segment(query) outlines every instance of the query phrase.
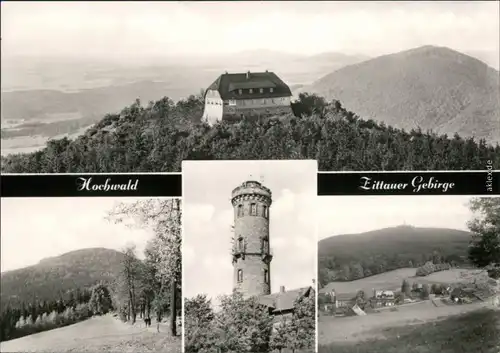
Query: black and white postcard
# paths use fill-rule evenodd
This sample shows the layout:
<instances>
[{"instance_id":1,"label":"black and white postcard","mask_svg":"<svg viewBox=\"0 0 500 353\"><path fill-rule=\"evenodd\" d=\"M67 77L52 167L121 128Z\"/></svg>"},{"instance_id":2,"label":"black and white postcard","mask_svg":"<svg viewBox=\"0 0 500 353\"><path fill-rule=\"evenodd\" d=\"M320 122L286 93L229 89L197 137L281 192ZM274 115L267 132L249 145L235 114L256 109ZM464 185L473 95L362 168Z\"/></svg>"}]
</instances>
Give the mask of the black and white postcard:
<instances>
[{"instance_id":1,"label":"black and white postcard","mask_svg":"<svg viewBox=\"0 0 500 353\"><path fill-rule=\"evenodd\" d=\"M263 352L279 351L294 352L314 352L316 347L316 217L315 202L317 198L316 183L317 161L184 161L183 166L183 282L185 327L184 332L184 347L186 352L218 351Z\"/></svg>"},{"instance_id":2,"label":"black and white postcard","mask_svg":"<svg viewBox=\"0 0 500 353\"><path fill-rule=\"evenodd\" d=\"M318 331L319 352L357 353L400 352L421 352L464 353L475 352L498 353L500 332L500 273L498 237L500 226L500 197L445 196L324 196L318 198L318 308L319 312Z\"/></svg>"},{"instance_id":3,"label":"black and white postcard","mask_svg":"<svg viewBox=\"0 0 500 353\"><path fill-rule=\"evenodd\" d=\"M14 197L1 199L1 352L181 352L181 200L177 198L63 197Z\"/></svg>"},{"instance_id":4,"label":"black and white postcard","mask_svg":"<svg viewBox=\"0 0 500 353\"><path fill-rule=\"evenodd\" d=\"M315 159L321 171L356 170L479 170L491 159L495 169L500 169L500 84L499 79L500 5L498 1L124 1L61 2L5 1L1 3L2 39L1 119L2 171L12 173L45 173L180 172L182 160Z\"/></svg>"}]
</instances>

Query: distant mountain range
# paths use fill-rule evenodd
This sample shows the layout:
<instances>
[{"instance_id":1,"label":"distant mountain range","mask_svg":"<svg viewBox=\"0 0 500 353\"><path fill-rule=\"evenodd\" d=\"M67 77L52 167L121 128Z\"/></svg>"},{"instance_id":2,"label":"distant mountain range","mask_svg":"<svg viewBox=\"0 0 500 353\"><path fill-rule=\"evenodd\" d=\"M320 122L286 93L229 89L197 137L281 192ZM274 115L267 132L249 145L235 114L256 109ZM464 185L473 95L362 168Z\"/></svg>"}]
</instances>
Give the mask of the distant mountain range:
<instances>
[{"instance_id":1,"label":"distant mountain range","mask_svg":"<svg viewBox=\"0 0 500 353\"><path fill-rule=\"evenodd\" d=\"M394 127L409 129L418 127L452 135L456 132L465 137L472 136L483 138L492 143L500 141L499 72L479 60L447 48L427 46L407 51L378 57L372 59L364 55L350 55L334 52L311 55L297 55L268 50L258 50L214 57L154 59L151 63L131 64L115 64L107 62L82 62L74 63L47 58L38 62L35 58L2 63L2 154L13 153L25 147L36 146L48 139L79 133L109 113L116 113L139 97L143 104L166 96L175 100L199 94L224 71L232 72L272 70L285 80L296 94L300 92L316 93L327 98L339 100L344 107L366 120L371 118ZM477 57L486 57L482 51ZM32 136L38 136L35 142Z\"/></svg>"},{"instance_id":2,"label":"distant mountain range","mask_svg":"<svg viewBox=\"0 0 500 353\"><path fill-rule=\"evenodd\" d=\"M24 268L1 273L1 303L22 301L31 302L35 298L42 300L56 300L60 294L64 295L67 291L91 286L100 281L109 282L115 279L120 270L124 254L114 250L102 248L89 248L70 252L62 255L41 260L38 264Z\"/></svg>"},{"instance_id":3,"label":"distant mountain range","mask_svg":"<svg viewBox=\"0 0 500 353\"><path fill-rule=\"evenodd\" d=\"M468 245L471 239L471 233L466 231L442 228L422 228L403 225L401 226L381 229L358 234L337 235L320 240L318 246L320 281L326 283L337 280L353 280L400 268L421 266L427 261L432 261L438 258L444 262L455 262L459 264L467 263L467 253Z\"/></svg>"},{"instance_id":4,"label":"distant mountain range","mask_svg":"<svg viewBox=\"0 0 500 353\"><path fill-rule=\"evenodd\" d=\"M327 75L311 84L300 88L301 92L315 93L326 98L339 100L346 109L354 112L364 119L372 119L383 122L394 127L409 129L420 127L424 131L430 129L438 133L446 133L450 135L457 133L465 137L485 138L489 142L500 142L500 83L499 72L478 59L444 47L424 46L415 49L378 57L355 64L346 66Z\"/></svg>"}]
</instances>

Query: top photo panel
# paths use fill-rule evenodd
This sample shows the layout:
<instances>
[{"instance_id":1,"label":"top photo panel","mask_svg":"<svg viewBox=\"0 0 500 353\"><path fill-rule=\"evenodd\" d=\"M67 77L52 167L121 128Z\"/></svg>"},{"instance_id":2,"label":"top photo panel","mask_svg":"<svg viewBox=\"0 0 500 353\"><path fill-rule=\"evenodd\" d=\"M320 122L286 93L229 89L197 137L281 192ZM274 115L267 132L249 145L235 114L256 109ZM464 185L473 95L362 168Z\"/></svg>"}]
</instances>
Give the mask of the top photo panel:
<instances>
[{"instance_id":1,"label":"top photo panel","mask_svg":"<svg viewBox=\"0 0 500 353\"><path fill-rule=\"evenodd\" d=\"M303 2L254 1L178 2L22 2L1 2L1 107L1 172L6 173L60 173L181 172L182 160L317 160L319 171L378 171L471 170L500 169L499 1Z\"/></svg>"}]
</instances>

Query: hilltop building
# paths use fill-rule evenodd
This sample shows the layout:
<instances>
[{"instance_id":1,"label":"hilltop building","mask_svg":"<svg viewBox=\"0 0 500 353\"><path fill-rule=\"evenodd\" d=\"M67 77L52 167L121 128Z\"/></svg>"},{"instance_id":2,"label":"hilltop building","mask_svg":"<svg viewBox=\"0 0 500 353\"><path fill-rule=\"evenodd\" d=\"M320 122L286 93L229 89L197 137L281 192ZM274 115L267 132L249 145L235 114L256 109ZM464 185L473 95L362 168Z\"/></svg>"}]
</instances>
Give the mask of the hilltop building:
<instances>
[{"instance_id":1,"label":"hilltop building","mask_svg":"<svg viewBox=\"0 0 500 353\"><path fill-rule=\"evenodd\" d=\"M312 292L312 286L286 291L283 285L278 293L271 293L271 264L273 256L270 246L269 229L270 209L272 202L272 191L257 181L246 181L232 191L231 203L234 209L234 241L232 250L233 278L233 289L241 293L246 297L257 296L260 303L268 307L270 314L279 317L292 314L294 309L294 301L298 298L310 296Z\"/></svg>"},{"instance_id":2,"label":"hilltop building","mask_svg":"<svg viewBox=\"0 0 500 353\"><path fill-rule=\"evenodd\" d=\"M219 76L207 89L204 97L205 105L202 119L212 124L220 120L238 120L244 117L252 117L267 116L288 113L292 113L291 104L291 98L292 94L290 89L274 72L252 72L248 71L247 73L225 73Z\"/></svg>"}]
</instances>

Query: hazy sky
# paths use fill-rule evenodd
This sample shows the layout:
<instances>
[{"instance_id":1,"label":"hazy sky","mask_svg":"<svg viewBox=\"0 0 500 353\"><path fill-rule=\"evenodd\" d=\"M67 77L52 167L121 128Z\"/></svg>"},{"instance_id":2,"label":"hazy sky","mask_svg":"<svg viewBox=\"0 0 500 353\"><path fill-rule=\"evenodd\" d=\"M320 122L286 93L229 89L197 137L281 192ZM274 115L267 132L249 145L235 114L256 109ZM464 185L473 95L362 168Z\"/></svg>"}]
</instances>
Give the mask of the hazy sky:
<instances>
[{"instance_id":1,"label":"hazy sky","mask_svg":"<svg viewBox=\"0 0 500 353\"><path fill-rule=\"evenodd\" d=\"M121 224L115 224L105 219L108 212L119 202L131 202L135 199L119 198L1 198L1 272L36 264L43 258L57 256L70 251L86 248L101 247L118 250L129 244L137 244L138 255L141 254L147 241L153 235L149 231L133 229Z\"/></svg>"},{"instance_id":2,"label":"hazy sky","mask_svg":"<svg viewBox=\"0 0 500 353\"><path fill-rule=\"evenodd\" d=\"M399 226L405 224L418 227L434 227L467 230L466 222L473 216L467 205L471 197L463 196L368 196L364 197L356 196L345 196L335 197L323 196L318 198L318 231L319 239L342 234L353 234L390 227Z\"/></svg>"},{"instance_id":3,"label":"hazy sky","mask_svg":"<svg viewBox=\"0 0 500 353\"><path fill-rule=\"evenodd\" d=\"M499 51L499 1L454 2L422 1L412 3L376 2L232 2L73 2L1 2L2 55L57 55L121 57L125 55L135 57L158 55L194 53L198 54L223 53L259 49L270 49L294 53L309 54L331 51L377 55L429 44L448 47L463 51L476 50Z\"/></svg>"},{"instance_id":4,"label":"hazy sky","mask_svg":"<svg viewBox=\"0 0 500 353\"><path fill-rule=\"evenodd\" d=\"M230 253L232 236L231 227L234 223L232 206L230 202L232 190L248 179L260 180L263 175L263 184L272 190L273 202L270 209L270 245L274 254L270 272L271 276L272 292L278 292L280 284L290 289L311 285L316 273L317 240L315 214L317 161L218 161L202 162L183 162L183 184L184 211L183 218L184 230L183 234L184 294L187 298L204 292L217 303L216 297L222 294L230 294L232 290L233 272Z\"/></svg>"}]
</instances>

